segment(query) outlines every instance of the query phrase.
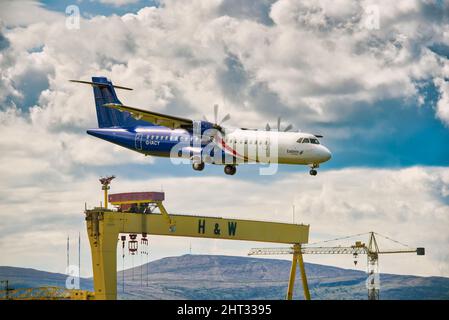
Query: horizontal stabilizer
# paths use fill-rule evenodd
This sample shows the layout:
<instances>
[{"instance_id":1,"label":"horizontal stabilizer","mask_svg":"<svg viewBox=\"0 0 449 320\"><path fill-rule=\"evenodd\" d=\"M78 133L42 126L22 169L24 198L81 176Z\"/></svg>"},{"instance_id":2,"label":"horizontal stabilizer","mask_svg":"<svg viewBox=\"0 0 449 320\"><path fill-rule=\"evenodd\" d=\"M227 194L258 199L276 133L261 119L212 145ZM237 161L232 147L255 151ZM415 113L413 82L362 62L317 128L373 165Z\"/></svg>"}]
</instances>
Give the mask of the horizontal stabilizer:
<instances>
[{"instance_id":1,"label":"horizontal stabilizer","mask_svg":"<svg viewBox=\"0 0 449 320\"><path fill-rule=\"evenodd\" d=\"M94 82L85 81L77 80L70 80L68 81L73 82L87 84L100 87L106 87L110 85L106 83ZM134 90L131 88L121 86L113 85L111 86L118 89L130 90Z\"/></svg>"}]
</instances>

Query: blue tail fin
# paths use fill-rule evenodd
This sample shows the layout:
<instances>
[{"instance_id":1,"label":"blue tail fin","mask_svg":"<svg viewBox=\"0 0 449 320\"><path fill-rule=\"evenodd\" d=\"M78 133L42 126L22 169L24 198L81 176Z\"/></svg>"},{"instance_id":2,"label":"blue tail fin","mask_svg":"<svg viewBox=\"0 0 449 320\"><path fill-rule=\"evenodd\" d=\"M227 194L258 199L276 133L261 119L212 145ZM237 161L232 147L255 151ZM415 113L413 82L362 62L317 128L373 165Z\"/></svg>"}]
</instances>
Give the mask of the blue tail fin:
<instances>
[{"instance_id":1,"label":"blue tail fin","mask_svg":"<svg viewBox=\"0 0 449 320\"><path fill-rule=\"evenodd\" d=\"M92 83L96 108L98 123L99 128L116 127L134 127L140 125L151 125L150 123L140 120L134 119L129 112L121 112L118 110L102 106L107 103L111 103L122 104L118 99L111 81L110 81L105 77L92 77ZM119 88L127 89L128 88L118 87Z\"/></svg>"}]
</instances>

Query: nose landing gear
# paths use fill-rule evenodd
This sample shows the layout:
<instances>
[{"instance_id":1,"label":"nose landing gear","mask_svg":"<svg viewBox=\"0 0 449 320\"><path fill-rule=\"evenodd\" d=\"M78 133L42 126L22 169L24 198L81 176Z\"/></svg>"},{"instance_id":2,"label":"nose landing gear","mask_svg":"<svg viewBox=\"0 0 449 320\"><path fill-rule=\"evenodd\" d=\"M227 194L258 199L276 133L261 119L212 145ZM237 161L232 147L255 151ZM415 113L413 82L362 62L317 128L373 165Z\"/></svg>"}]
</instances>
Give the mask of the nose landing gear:
<instances>
[{"instance_id":1,"label":"nose landing gear","mask_svg":"<svg viewBox=\"0 0 449 320\"><path fill-rule=\"evenodd\" d=\"M311 168L310 172L309 170L310 175L315 176L317 175L317 170L314 169L319 167L319 165L317 164L313 164L310 166Z\"/></svg>"},{"instance_id":2,"label":"nose landing gear","mask_svg":"<svg viewBox=\"0 0 449 320\"><path fill-rule=\"evenodd\" d=\"M234 175L236 172L236 166L232 165L225 165L224 170L225 174L230 175Z\"/></svg>"}]
</instances>

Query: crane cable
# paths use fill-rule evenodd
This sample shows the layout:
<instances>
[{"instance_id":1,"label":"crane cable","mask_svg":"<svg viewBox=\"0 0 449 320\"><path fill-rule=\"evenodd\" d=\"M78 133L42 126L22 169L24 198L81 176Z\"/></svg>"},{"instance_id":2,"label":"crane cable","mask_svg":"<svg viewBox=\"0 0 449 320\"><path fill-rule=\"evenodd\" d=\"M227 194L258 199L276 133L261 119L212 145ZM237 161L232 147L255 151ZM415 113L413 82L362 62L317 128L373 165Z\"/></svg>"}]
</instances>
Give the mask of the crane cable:
<instances>
[{"instance_id":1,"label":"crane cable","mask_svg":"<svg viewBox=\"0 0 449 320\"><path fill-rule=\"evenodd\" d=\"M399 241L393 239L384 235L380 234L376 232L372 232L376 235L384 238L398 244L408 248L411 249L415 249L411 247L410 246Z\"/></svg>"},{"instance_id":2,"label":"crane cable","mask_svg":"<svg viewBox=\"0 0 449 320\"><path fill-rule=\"evenodd\" d=\"M306 247L312 245L321 244L335 241L339 240L343 240L347 239L361 236L365 235L369 235L371 232L364 232L366 233L361 233L347 236L343 237L340 237L332 239L322 241L311 243L306 244L302 247ZM393 239L387 236L380 234L376 232L373 232L376 235L405 247L411 249L415 249L408 245L401 242Z\"/></svg>"},{"instance_id":3,"label":"crane cable","mask_svg":"<svg viewBox=\"0 0 449 320\"><path fill-rule=\"evenodd\" d=\"M143 270L142 257L143 253L141 250L140 259L140 287L144 286L143 285Z\"/></svg>"},{"instance_id":4,"label":"crane cable","mask_svg":"<svg viewBox=\"0 0 449 320\"><path fill-rule=\"evenodd\" d=\"M304 247L306 247L310 245L314 245L319 244L331 242L339 240L343 240L347 239L364 235L368 235L370 233L368 232L364 232L366 233L361 233L353 235L342 237L337 238L333 239L327 240L311 243L305 244Z\"/></svg>"}]
</instances>

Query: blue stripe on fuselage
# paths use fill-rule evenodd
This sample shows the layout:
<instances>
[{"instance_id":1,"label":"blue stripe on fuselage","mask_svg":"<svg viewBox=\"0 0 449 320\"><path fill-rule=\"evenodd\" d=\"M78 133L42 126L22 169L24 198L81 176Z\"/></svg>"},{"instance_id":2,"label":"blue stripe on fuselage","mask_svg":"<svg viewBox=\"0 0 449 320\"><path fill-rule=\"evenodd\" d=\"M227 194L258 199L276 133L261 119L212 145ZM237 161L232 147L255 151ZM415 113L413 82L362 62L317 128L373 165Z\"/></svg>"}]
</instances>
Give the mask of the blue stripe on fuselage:
<instances>
[{"instance_id":1,"label":"blue stripe on fuselage","mask_svg":"<svg viewBox=\"0 0 449 320\"><path fill-rule=\"evenodd\" d=\"M135 151L145 154L163 157L169 157L172 149L175 145L179 143L187 147L192 145L191 139L193 135L189 132L184 130L172 130L169 128L161 126L149 126L147 127L125 128L111 128L91 129L87 130L87 133L93 136ZM176 137L188 138L187 141L182 141L171 139L176 136Z\"/></svg>"}]
</instances>

